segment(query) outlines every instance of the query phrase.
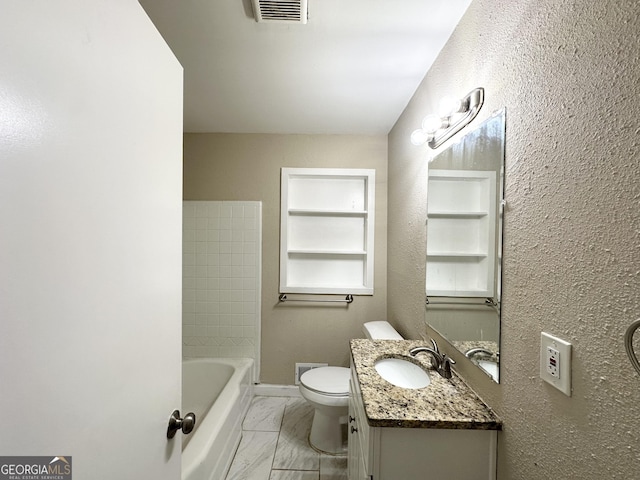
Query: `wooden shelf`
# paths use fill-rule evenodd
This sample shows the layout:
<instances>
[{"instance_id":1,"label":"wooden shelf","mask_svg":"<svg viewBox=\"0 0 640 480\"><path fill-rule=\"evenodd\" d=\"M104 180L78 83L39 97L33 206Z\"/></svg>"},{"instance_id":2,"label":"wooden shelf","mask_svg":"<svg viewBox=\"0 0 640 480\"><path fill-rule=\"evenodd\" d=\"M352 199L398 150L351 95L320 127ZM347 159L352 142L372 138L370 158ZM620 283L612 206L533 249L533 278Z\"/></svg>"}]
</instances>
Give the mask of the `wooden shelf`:
<instances>
[{"instance_id":1,"label":"wooden shelf","mask_svg":"<svg viewBox=\"0 0 640 480\"><path fill-rule=\"evenodd\" d=\"M452 259L458 258L462 259L469 258L488 258L488 252L428 252L426 257L431 257L454 258Z\"/></svg>"},{"instance_id":2,"label":"wooden shelf","mask_svg":"<svg viewBox=\"0 0 640 480\"><path fill-rule=\"evenodd\" d=\"M480 212L476 211L461 212L451 211L446 212L428 212L427 218L481 218L490 214L485 211Z\"/></svg>"},{"instance_id":3,"label":"wooden shelf","mask_svg":"<svg viewBox=\"0 0 640 480\"><path fill-rule=\"evenodd\" d=\"M433 290L430 296L435 297L483 297L483 293L487 290L481 289L457 289L453 290ZM473 303L460 303L459 306L474 306L483 305L485 304ZM433 303L433 305L438 305L438 303Z\"/></svg>"},{"instance_id":4,"label":"wooden shelf","mask_svg":"<svg viewBox=\"0 0 640 480\"><path fill-rule=\"evenodd\" d=\"M351 210L325 210L293 209L288 209L288 215L311 216L336 216L340 217L343 216L348 217L352 216L357 217L363 217L368 215L368 212L365 210L361 211Z\"/></svg>"},{"instance_id":5,"label":"wooden shelf","mask_svg":"<svg viewBox=\"0 0 640 480\"><path fill-rule=\"evenodd\" d=\"M367 252L362 250L358 251L336 250L288 250L288 255L315 255L319 256L336 255L341 255L362 256L367 255Z\"/></svg>"}]
</instances>

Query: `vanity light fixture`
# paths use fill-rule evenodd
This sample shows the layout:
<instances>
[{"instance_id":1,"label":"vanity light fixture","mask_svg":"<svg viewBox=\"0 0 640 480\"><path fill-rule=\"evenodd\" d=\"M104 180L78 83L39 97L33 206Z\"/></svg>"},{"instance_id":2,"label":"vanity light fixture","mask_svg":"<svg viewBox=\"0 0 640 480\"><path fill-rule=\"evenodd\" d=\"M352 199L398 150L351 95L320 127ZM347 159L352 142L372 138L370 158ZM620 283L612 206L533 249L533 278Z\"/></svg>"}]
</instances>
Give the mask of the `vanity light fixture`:
<instances>
[{"instance_id":1,"label":"vanity light fixture","mask_svg":"<svg viewBox=\"0 0 640 480\"><path fill-rule=\"evenodd\" d=\"M482 107L484 100L484 89L480 87L473 90L463 98L459 100L450 97L446 97L441 100L438 114L432 114L428 115L424 118L420 129L415 130L411 135L411 143L417 146L427 143L431 149L437 148L471 122L476 116Z\"/></svg>"}]
</instances>

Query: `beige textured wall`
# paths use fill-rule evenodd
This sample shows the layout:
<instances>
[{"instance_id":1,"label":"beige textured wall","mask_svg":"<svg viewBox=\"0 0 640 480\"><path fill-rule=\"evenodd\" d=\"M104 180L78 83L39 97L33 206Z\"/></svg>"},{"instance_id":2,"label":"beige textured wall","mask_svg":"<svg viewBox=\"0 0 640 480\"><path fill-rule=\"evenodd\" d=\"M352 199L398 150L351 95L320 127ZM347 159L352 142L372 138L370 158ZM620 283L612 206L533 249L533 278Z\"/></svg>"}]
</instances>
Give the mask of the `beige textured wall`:
<instances>
[{"instance_id":1,"label":"beige textured wall","mask_svg":"<svg viewBox=\"0 0 640 480\"><path fill-rule=\"evenodd\" d=\"M425 114L436 110L438 98L447 94L461 95L479 85L486 89L486 103L474 125L502 106L507 107L506 172L506 200L501 385L495 385L457 355L458 369L505 421L499 444L499 479L640 479L640 380L624 353L623 334L629 324L640 316L640 36L640 7L636 1L475 0L389 137L389 218L388 299L389 317L404 333L417 339L423 333L426 149L411 146L408 136ZM543 330L573 342L573 397L567 397L539 379L539 335Z\"/></svg>"},{"instance_id":2,"label":"beige textured wall","mask_svg":"<svg viewBox=\"0 0 640 480\"><path fill-rule=\"evenodd\" d=\"M184 134L184 200L257 200L263 202L262 341L262 362L261 379L263 383L278 384L293 384L295 362L326 362L331 365L348 366L348 342L350 338L361 337L361 326L365 321L386 319L386 245L387 151L387 136L198 134ZM351 305L339 304L318 305L292 302L283 304L278 303L279 256L280 171L282 167L372 168L376 170L376 191L374 296L357 296Z\"/></svg>"}]
</instances>

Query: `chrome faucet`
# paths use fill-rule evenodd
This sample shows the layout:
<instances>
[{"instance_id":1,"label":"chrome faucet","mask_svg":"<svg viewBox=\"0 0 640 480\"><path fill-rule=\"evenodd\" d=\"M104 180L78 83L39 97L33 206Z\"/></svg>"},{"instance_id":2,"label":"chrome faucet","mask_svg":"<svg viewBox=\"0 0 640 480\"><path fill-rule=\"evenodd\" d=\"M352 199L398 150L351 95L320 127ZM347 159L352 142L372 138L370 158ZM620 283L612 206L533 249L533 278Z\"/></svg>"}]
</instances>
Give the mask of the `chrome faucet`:
<instances>
[{"instance_id":1,"label":"chrome faucet","mask_svg":"<svg viewBox=\"0 0 640 480\"><path fill-rule=\"evenodd\" d=\"M469 358L479 354L486 356L492 357L493 353L490 351L484 348L480 347L474 347L476 348L472 348L465 352L465 356Z\"/></svg>"},{"instance_id":2,"label":"chrome faucet","mask_svg":"<svg viewBox=\"0 0 640 480\"><path fill-rule=\"evenodd\" d=\"M441 353L434 339L430 339L433 347L427 347L421 346L412 348L409 352L411 356L415 356L420 353L429 353L432 358L432 364L438 373L443 377L448 379L452 378L451 365L455 364L456 362L445 354Z\"/></svg>"}]
</instances>

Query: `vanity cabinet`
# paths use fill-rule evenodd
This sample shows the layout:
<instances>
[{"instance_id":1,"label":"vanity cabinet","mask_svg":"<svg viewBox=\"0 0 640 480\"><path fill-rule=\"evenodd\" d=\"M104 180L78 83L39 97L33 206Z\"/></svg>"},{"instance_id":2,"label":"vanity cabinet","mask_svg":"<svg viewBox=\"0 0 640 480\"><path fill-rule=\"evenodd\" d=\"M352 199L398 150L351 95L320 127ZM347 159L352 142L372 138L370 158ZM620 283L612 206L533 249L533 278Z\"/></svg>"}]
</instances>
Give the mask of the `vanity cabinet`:
<instances>
[{"instance_id":1,"label":"vanity cabinet","mask_svg":"<svg viewBox=\"0 0 640 480\"><path fill-rule=\"evenodd\" d=\"M373 427L369 425L356 373L352 365L351 371L348 428L348 480L383 480L416 479L432 480L449 479L482 480L496 480L496 464L497 432L493 430Z\"/></svg>"},{"instance_id":2,"label":"vanity cabinet","mask_svg":"<svg viewBox=\"0 0 640 480\"><path fill-rule=\"evenodd\" d=\"M357 401L357 394L352 393L357 391L357 387L354 386L354 374L352 368L352 377L350 381L349 411L348 418L348 476L349 480L372 480L372 470L370 464L370 430L363 409L362 401Z\"/></svg>"}]
</instances>

